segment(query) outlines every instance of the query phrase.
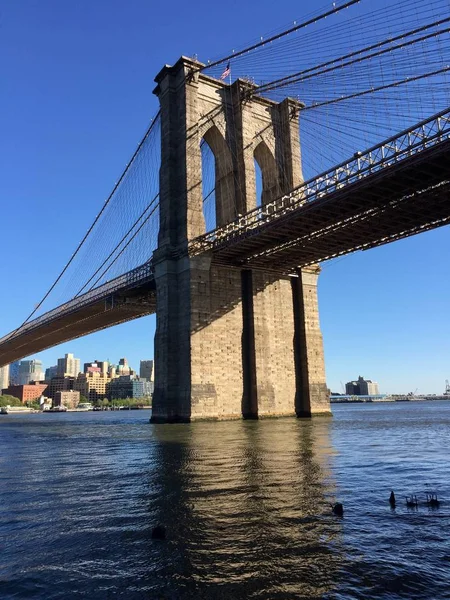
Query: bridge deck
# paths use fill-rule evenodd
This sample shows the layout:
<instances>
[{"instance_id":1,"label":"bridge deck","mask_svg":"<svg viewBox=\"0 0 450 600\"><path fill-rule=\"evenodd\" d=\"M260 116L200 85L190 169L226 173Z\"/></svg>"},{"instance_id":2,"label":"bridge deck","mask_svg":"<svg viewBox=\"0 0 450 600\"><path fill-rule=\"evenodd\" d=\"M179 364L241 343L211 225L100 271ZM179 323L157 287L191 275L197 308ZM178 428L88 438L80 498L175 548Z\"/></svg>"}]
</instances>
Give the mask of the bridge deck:
<instances>
[{"instance_id":1,"label":"bridge deck","mask_svg":"<svg viewBox=\"0 0 450 600\"><path fill-rule=\"evenodd\" d=\"M266 268L290 272L301 266L323 261L337 256L383 244L450 222L449 184L450 180L450 139L405 160L341 188L329 192L311 203L301 202L286 207L282 214L273 218L266 216L246 227L238 228L225 235L219 236L210 243L214 262L241 266Z\"/></svg>"},{"instance_id":2,"label":"bridge deck","mask_svg":"<svg viewBox=\"0 0 450 600\"><path fill-rule=\"evenodd\" d=\"M124 289L119 289L112 291L109 287L103 295L96 293L92 299L84 302L81 296L77 306L62 307L31 322L24 328L15 333L0 340L0 365L8 364L36 352L41 351L64 342L131 320L154 313L156 309L156 300L154 279L148 276L139 283L134 283L131 288L124 285Z\"/></svg>"}]
</instances>

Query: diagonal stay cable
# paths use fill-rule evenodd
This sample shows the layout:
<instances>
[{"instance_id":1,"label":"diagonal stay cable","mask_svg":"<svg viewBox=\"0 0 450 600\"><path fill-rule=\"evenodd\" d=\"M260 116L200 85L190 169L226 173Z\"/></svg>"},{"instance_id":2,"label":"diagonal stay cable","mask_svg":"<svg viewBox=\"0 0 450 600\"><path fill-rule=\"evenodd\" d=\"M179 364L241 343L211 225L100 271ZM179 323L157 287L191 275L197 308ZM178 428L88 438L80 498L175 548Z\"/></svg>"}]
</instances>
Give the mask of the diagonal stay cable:
<instances>
[{"instance_id":1,"label":"diagonal stay cable","mask_svg":"<svg viewBox=\"0 0 450 600\"><path fill-rule=\"evenodd\" d=\"M71 264L102 215L112 199L116 191L122 182L154 126L157 122L160 113L158 112L148 128L144 136L138 145L133 155L113 189L85 235L72 255L70 259L54 282L50 287L42 299L24 321L21 325L11 332L7 339L9 339L13 336L26 324L42 305L54 289L61 279Z\"/></svg>"},{"instance_id":2,"label":"diagonal stay cable","mask_svg":"<svg viewBox=\"0 0 450 600\"><path fill-rule=\"evenodd\" d=\"M313 109L337 103L343 101L363 96L369 94L406 84L447 72L450 70L450 65L435 71L411 77L381 86L375 87L362 91L356 92L352 94L344 96L314 104L308 105L301 109L302 112Z\"/></svg>"},{"instance_id":3,"label":"diagonal stay cable","mask_svg":"<svg viewBox=\"0 0 450 600\"><path fill-rule=\"evenodd\" d=\"M207 194L203 200L203 202L204 204L215 191L215 187L214 186L208 194Z\"/></svg>"},{"instance_id":4,"label":"diagonal stay cable","mask_svg":"<svg viewBox=\"0 0 450 600\"><path fill-rule=\"evenodd\" d=\"M89 292L93 290L101 279L108 271L117 260L122 254L148 221L157 209L159 207L159 203L153 209L135 232L112 262L96 280L89 289Z\"/></svg>"},{"instance_id":5,"label":"diagonal stay cable","mask_svg":"<svg viewBox=\"0 0 450 600\"><path fill-rule=\"evenodd\" d=\"M75 299L81 295L84 290L106 264L133 230L137 226L139 222L150 209L159 196L159 191L139 216L130 228L114 248L108 256L93 274L89 279L79 290L72 299ZM113 260L110 266L113 264L116 259Z\"/></svg>"},{"instance_id":6,"label":"diagonal stay cable","mask_svg":"<svg viewBox=\"0 0 450 600\"><path fill-rule=\"evenodd\" d=\"M74 298L78 297L82 291L105 265L127 236L133 229L159 196L159 191L158 193L143 212L118 244L111 253L85 285L79 291ZM88 291L92 291L100 280L107 272L117 260L136 236L145 224L154 213L158 205L157 205L142 223L120 252L114 259L104 272L100 275ZM213 193L215 190L215 186L202 201L205 202Z\"/></svg>"},{"instance_id":7,"label":"diagonal stay cable","mask_svg":"<svg viewBox=\"0 0 450 600\"><path fill-rule=\"evenodd\" d=\"M335 64L343 61L392 43L446 23L450 21L449 17L423 26L371 45L357 50L332 60L282 78L259 86L257 92L259 93L287 86L319 75L375 57L388 52L400 49L407 46L439 35L444 33L448 33L449 29L439 30L432 33L386 49L365 56L361 56L357 59L343 64Z\"/></svg>"}]
</instances>

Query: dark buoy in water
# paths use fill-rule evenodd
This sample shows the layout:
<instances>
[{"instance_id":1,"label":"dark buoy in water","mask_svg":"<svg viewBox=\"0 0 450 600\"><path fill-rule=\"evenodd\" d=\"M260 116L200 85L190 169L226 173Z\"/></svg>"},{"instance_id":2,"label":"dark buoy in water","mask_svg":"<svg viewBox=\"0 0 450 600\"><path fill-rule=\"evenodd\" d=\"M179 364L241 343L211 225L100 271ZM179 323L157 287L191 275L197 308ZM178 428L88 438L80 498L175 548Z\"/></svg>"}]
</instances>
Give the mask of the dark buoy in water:
<instances>
[{"instance_id":1,"label":"dark buoy in water","mask_svg":"<svg viewBox=\"0 0 450 600\"><path fill-rule=\"evenodd\" d=\"M333 515L334 514L338 516L343 516L344 512L343 506L342 503L336 502L332 508Z\"/></svg>"},{"instance_id":2,"label":"dark buoy in water","mask_svg":"<svg viewBox=\"0 0 450 600\"><path fill-rule=\"evenodd\" d=\"M152 539L163 540L166 538L166 531L165 527L161 525L158 525L152 529L151 537Z\"/></svg>"},{"instance_id":3,"label":"dark buoy in water","mask_svg":"<svg viewBox=\"0 0 450 600\"><path fill-rule=\"evenodd\" d=\"M406 497L406 503L407 507L412 508L416 508L418 507L418 503L416 495L412 495Z\"/></svg>"},{"instance_id":4,"label":"dark buoy in water","mask_svg":"<svg viewBox=\"0 0 450 600\"><path fill-rule=\"evenodd\" d=\"M396 502L395 495L393 491L392 490L389 498L389 502L392 508L395 508Z\"/></svg>"},{"instance_id":5,"label":"dark buoy in water","mask_svg":"<svg viewBox=\"0 0 450 600\"><path fill-rule=\"evenodd\" d=\"M428 493L426 494L427 498L427 504L431 507L435 508L439 507L440 503L440 502L437 497L437 494L435 493Z\"/></svg>"}]
</instances>

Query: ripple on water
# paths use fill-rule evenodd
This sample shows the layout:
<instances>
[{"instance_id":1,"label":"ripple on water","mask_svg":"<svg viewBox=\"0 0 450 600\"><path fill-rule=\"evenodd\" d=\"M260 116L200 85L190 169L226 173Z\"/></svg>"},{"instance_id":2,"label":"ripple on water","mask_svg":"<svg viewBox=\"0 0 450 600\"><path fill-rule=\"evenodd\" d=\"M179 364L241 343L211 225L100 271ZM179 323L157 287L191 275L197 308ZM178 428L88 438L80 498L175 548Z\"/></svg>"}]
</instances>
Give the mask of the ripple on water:
<instances>
[{"instance_id":1,"label":"ripple on water","mask_svg":"<svg viewBox=\"0 0 450 600\"><path fill-rule=\"evenodd\" d=\"M450 599L450 547L447 534L450 523L450 469L446 450L450 441L450 402L432 403L335 407L333 419L298 421L294 419L167 426L150 426L147 411L53 415L7 416L0 424L1 453L0 458L0 539L2 558L0 565L0 595L2 599L115 598L282 599L293 598L354 599ZM436 489L443 501L439 509L432 512L424 503L427 489ZM167 527L166 542L151 540L152 527L159 522ZM417 511L406 508L403 496L416 492L420 501ZM335 500L344 503L344 518L333 517L330 507ZM388 501L391 488L395 490L398 505L391 511Z\"/></svg>"}]
</instances>

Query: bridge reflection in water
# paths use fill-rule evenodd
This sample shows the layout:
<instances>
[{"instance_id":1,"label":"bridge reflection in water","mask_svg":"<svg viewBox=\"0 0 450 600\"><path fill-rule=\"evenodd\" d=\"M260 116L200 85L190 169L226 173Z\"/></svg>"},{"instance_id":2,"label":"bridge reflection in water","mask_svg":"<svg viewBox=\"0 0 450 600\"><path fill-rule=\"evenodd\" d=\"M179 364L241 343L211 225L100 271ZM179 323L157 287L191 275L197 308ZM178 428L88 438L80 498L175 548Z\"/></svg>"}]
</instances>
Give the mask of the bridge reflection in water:
<instances>
[{"instance_id":1,"label":"bridge reflection in water","mask_svg":"<svg viewBox=\"0 0 450 600\"><path fill-rule=\"evenodd\" d=\"M289 597L320 598L334 589L338 580L338 571L344 560L341 545L342 520L331 516L330 504L334 499L335 488L331 473L333 452L330 441L331 420L325 419L313 422L289 420L210 423L195 423L188 426L178 425L168 428L158 424L153 428L154 444L151 453L157 456L148 485L149 510L153 521L167 525L170 550L164 550L157 577L164 577L166 597L178 590L180 597L213 598L246 598L263 593L263 598ZM161 579L154 589L161 593Z\"/></svg>"},{"instance_id":2,"label":"bridge reflection in water","mask_svg":"<svg viewBox=\"0 0 450 600\"><path fill-rule=\"evenodd\" d=\"M445 502L450 496L450 402L380 403L336 406L334 419L237 421L148 427L148 411L132 411L12 416L1 424L0 529L4 551L0 571L0 598L31 597L46 600L77 597L96 598L238 599L378 599L448 598L450 576L443 557L447 556L450 515ZM443 501L439 510L432 510L425 504L425 491L436 488ZM401 494L415 491L423 504L414 512L407 507ZM151 540L151 530L158 522L168 527L166 542ZM331 516L330 502L342 500L346 511L343 519ZM393 486L399 501L393 512L387 499Z\"/></svg>"}]
</instances>

